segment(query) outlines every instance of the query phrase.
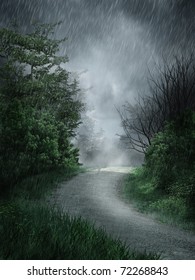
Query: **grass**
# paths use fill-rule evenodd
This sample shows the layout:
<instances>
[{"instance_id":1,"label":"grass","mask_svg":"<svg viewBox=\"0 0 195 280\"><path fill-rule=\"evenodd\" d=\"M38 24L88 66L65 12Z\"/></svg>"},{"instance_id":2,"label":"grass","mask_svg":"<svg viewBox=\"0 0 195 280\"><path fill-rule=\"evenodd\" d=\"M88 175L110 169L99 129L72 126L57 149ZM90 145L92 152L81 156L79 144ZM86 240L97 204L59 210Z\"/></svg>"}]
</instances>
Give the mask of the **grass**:
<instances>
[{"instance_id":1,"label":"grass","mask_svg":"<svg viewBox=\"0 0 195 280\"><path fill-rule=\"evenodd\" d=\"M104 231L100 229L98 230L88 223L80 218L72 218L55 210L46 207L25 201L18 201L4 205L2 204L0 208L1 216L0 220L1 222L0 232L1 236L1 248L0 255L2 259L48 259L52 260L63 259L73 260L78 259L89 259L93 260L104 259L156 259L159 257L149 254L142 254L128 251L130 250L118 240L113 240L110 236L106 235Z\"/></svg>"},{"instance_id":2,"label":"grass","mask_svg":"<svg viewBox=\"0 0 195 280\"><path fill-rule=\"evenodd\" d=\"M141 212L148 213L152 213L159 220L164 223L166 223L181 227L182 228L190 230L195 231L195 224L192 218L189 214L190 210L184 198L170 195L166 195L161 191L157 190L154 183L152 179L145 176L144 169L142 168L136 168L126 179L123 191L123 196L129 201Z\"/></svg>"},{"instance_id":3,"label":"grass","mask_svg":"<svg viewBox=\"0 0 195 280\"><path fill-rule=\"evenodd\" d=\"M65 259L69 260L78 259L89 259L93 260L104 259L159 259L160 256L152 254L133 252L118 240L114 240L101 229L95 229L93 225L79 218L73 218L47 205L44 200L45 196L49 194L58 184L58 183L68 179L77 174L86 171L82 168L73 168L65 170L58 170L31 177L25 179L10 190L4 198L0 200L0 233L1 237L0 244L0 258L13 260L22 259L26 260L29 259Z\"/></svg>"},{"instance_id":4,"label":"grass","mask_svg":"<svg viewBox=\"0 0 195 280\"><path fill-rule=\"evenodd\" d=\"M84 172L85 172L85 169L80 167L75 166L75 167L63 169L59 169L48 172L34 176L26 178L21 182L17 184L10 190L9 195L13 198L17 197L21 198L30 199L44 199L44 197L54 190L60 182L68 180L79 173Z\"/></svg>"}]
</instances>

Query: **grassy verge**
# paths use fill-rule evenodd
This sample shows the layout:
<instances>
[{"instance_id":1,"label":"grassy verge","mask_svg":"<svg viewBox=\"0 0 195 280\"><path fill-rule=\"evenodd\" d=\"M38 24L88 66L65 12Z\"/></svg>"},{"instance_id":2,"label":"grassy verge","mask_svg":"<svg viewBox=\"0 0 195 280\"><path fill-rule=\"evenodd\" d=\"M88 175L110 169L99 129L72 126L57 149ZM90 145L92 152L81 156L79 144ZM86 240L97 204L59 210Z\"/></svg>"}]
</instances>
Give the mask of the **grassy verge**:
<instances>
[{"instance_id":1,"label":"grassy verge","mask_svg":"<svg viewBox=\"0 0 195 280\"><path fill-rule=\"evenodd\" d=\"M119 241L107 236L103 230L95 230L94 227L81 219L71 218L68 216L55 211L44 206L40 206L24 201L17 201L5 205L1 204L1 224L0 233L3 240L1 247L0 256L4 259L70 259L68 260L78 259L153 259L158 257L150 255L134 253L130 253L127 248Z\"/></svg>"},{"instance_id":2,"label":"grassy verge","mask_svg":"<svg viewBox=\"0 0 195 280\"><path fill-rule=\"evenodd\" d=\"M12 198L19 197L17 198L34 199L42 199L56 188L59 183L68 180L79 173L84 172L85 172L85 168L77 167L78 166L70 168L63 169L59 169L48 172L27 178L22 181L14 186L9 193L9 196Z\"/></svg>"},{"instance_id":3,"label":"grassy verge","mask_svg":"<svg viewBox=\"0 0 195 280\"><path fill-rule=\"evenodd\" d=\"M0 245L0 258L5 259L88 259L159 259L158 255L143 253L143 254L130 251L127 247L118 240L114 240L101 229L97 230L94 226L85 221L80 218L72 218L67 215L48 207L44 201L44 197L56 187L59 182L66 180L77 174L84 171L83 169L73 168L74 169L59 170L27 178L10 190L4 198L0 200L0 232L1 236Z\"/></svg>"},{"instance_id":4,"label":"grassy verge","mask_svg":"<svg viewBox=\"0 0 195 280\"><path fill-rule=\"evenodd\" d=\"M195 224L187 204L185 200L181 197L166 195L163 192L156 189L153 180L145 175L143 168L136 168L127 178L124 186L123 193L124 197L132 203L139 211L147 213L152 213L156 218L162 222L178 226L182 228L191 230L195 232Z\"/></svg>"}]
</instances>

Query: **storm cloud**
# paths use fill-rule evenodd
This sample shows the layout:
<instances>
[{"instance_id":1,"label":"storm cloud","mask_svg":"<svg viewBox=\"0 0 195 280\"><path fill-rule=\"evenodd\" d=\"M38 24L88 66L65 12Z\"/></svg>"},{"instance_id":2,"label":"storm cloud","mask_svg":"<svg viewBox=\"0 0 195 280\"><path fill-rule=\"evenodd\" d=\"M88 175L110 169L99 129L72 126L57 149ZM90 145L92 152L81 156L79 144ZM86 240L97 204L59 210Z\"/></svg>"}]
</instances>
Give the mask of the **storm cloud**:
<instances>
[{"instance_id":1,"label":"storm cloud","mask_svg":"<svg viewBox=\"0 0 195 280\"><path fill-rule=\"evenodd\" d=\"M32 23L36 21L50 23L63 21L56 32L57 37L67 37L68 39L61 52L68 55L70 61L67 66L70 71L77 72L84 72L79 78L81 87L84 89L90 88L86 92L86 102L89 109L88 114L95 122L97 129L103 128L107 138L114 138L116 133L121 133L120 119L116 110L115 106L120 106L128 100L133 102L134 98L141 92L148 93L147 78L147 68L152 69L155 62L161 59L162 56L171 57L175 54L193 50L194 46L195 18L195 1L175 0L56 0L1 0L0 5L0 26L9 26L11 21L16 20L23 32L28 32Z\"/></svg>"}]
</instances>

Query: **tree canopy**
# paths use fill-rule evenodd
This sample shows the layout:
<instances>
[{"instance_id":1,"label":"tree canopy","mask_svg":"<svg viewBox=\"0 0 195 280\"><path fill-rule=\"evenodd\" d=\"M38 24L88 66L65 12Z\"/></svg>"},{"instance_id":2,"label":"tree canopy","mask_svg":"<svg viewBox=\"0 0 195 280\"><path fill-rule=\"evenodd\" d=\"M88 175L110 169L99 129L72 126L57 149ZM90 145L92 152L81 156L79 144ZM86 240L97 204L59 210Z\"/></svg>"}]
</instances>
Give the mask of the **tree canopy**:
<instances>
[{"instance_id":1,"label":"tree canopy","mask_svg":"<svg viewBox=\"0 0 195 280\"><path fill-rule=\"evenodd\" d=\"M13 28L11 29L4 28L0 29L0 107L1 111L0 122L0 160L2 181L6 182L10 176L10 168L13 172L13 182L25 174L41 172L43 170L57 166L66 166L78 163L78 149L74 148L71 142L71 138L75 136L75 130L79 125L81 121L81 113L84 107L80 97L80 90L77 82L65 68L68 57L60 55L60 44L64 43L66 38L58 40L54 38L54 33L56 25L44 24L35 24L31 33L27 34L23 34Z\"/></svg>"}]
</instances>

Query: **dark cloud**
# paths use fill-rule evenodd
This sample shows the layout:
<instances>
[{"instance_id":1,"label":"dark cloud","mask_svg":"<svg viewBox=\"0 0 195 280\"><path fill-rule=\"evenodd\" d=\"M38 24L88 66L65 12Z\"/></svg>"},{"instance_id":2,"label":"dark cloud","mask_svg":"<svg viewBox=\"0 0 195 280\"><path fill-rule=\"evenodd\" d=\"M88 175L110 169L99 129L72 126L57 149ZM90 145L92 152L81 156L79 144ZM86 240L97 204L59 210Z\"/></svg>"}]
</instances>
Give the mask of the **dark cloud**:
<instances>
[{"instance_id":1,"label":"dark cloud","mask_svg":"<svg viewBox=\"0 0 195 280\"><path fill-rule=\"evenodd\" d=\"M177 52L190 51L194 48L195 16L195 0L32 0L0 0L0 26L9 25L11 20L17 20L23 31L29 31L32 21L50 22L56 22L62 20L63 22L56 32L56 36L62 37L67 36L68 40L62 51L66 52L70 58L69 69L73 71L78 71L89 70L84 74L80 78L81 85L85 88L92 87L91 91L87 92L87 100L89 107L94 108L90 114L97 122L99 127L103 126L104 130L109 126L109 133L113 135L120 130L120 121L114 106L121 105L127 100L132 100L141 91L147 92L147 67L152 67L154 59L159 60L162 54L170 57Z\"/></svg>"},{"instance_id":2,"label":"dark cloud","mask_svg":"<svg viewBox=\"0 0 195 280\"><path fill-rule=\"evenodd\" d=\"M4 23L8 24L10 20L16 19L22 25L24 29L28 27L32 21L38 21L55 22L61 20L65 21L61 28L61 33L69 37L71 42L86 41L90 44L89 34L92 41L98 41L102 39L106 33L112 32L113 22L118 17L123 15L128 19L130 19L139 24L144 26L147 37L155 43L158 50L160 45L166 48L178 45L176 44L189 47L194 42L195 20L195 0L105 0L48 0L1 0L0 6L1 24Z\"/></svg>"}]
</instances>

